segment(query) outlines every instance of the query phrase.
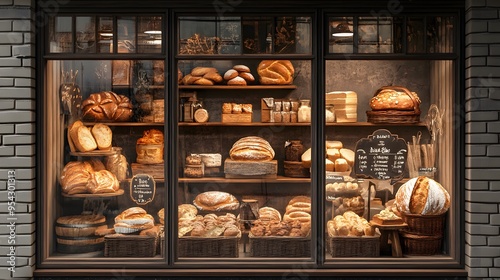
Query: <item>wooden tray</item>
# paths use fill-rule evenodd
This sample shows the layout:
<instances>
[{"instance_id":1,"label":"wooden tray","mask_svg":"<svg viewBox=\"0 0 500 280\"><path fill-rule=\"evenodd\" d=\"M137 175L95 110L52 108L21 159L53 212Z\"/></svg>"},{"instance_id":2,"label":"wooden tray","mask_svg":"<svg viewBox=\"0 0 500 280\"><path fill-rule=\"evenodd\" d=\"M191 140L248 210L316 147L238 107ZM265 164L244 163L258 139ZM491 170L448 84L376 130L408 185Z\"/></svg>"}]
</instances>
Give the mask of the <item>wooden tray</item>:
<instances>
[{"instance_id":1,"label":"wooden tray","mask_svg":"<svg viewBox=\"0 0 500 280\"><path fill-rule=\"evenodd\" d=\"M119 196L124 194L124 190L122 189L120 189L113 193L108 193L92 194L90 193L74 194L69 195L71 194L62 193L62 196L70 198L93 198L93 197L97 198L108 197L112 197Z\"/></svg>"}]
</instances>

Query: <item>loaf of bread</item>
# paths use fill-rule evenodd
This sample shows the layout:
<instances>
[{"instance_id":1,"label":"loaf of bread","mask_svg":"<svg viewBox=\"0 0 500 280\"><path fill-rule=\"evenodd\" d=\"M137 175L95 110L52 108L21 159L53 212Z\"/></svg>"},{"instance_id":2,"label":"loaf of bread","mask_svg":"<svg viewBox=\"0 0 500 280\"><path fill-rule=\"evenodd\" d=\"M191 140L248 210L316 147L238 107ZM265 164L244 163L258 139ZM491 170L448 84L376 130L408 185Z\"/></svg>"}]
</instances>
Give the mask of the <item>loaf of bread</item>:
<instances>
[{"instance_id":1,"label":"loaf of bread","mask_svg":"<svg viewBox=\"0 0 500 280\"><path fill-rule=\"evenodd\" d=\"M82 116L84 120L99 121L126 121L130 120L133 114L132 109L133 108L129 98L123 95L119 95L110 91L104 91L91 94L87 99L82 102Z\"/></svg>"},{"instance_id":2,"label":"loaf of bread","mask_svg":"<svg viewBox=\"0 0 500 280\"><path fill-rule=\"evenodd\" d=\"M164 211L165 211L164 208L161 208L158 212L157 214L159 219L160 224L164 225L165 224L164 219L165 218Z\"/></svg>"},{"instance_id":3,"label":"loaf of bread","mask_svg":"<svg viewBox=\"0 0 500 280\"><path fill-rule=\"evenodd\" d=\"M136 143L136 149L137 157L136 159L137 163L146 164L159 164L164 162L163 158L164 148L164 140L163 133L159 130L153 129L143 131L143 137L139 138Z\"/></svg>"},{"instance_id":4,"label":"loaf of bread","mask_svg":"<svg viewBox=\"0 0 500 280\"><path fill-rule=\"evenodd\" d=\"M344 214L335 216L333 219L327 222L327 229L329 237L340 236L373 236L375 233L374 229L368 221L351 211L347 211Z\"/></svg>"},{"instance_id":5,"label":"loaf of bread","mask_svg":"<svg viewBox=\"0 0 500 280\"><path fill-rule=\"evenodd\" d=\"M419 106L421 102L418 96L415 92L411 92L406 89L399 87L382 87L375 96L371 98L370 102L370 106L372 110L402 110L411 111L415 109L419 110Z\"/></svg>"},{"instance_id":6,"label":"loaf of bread","mask_svg":"<svg viewBox=\"0 0 500 280\"><path fill-rule=\"evenodd\" d=\"M198 213L198 209L193 205L191 204L182 204L178 206L178 218L194 219Z\"/></svg>"},{"instance_id":7,"label":"loaf of bread","mask_svg":"<svg viewBox=\"0 0 500 280\"><path fill-rule=\"evenodd\" d=\"M62 192L72 195L73 194L78 194L87 193L87 184L90 179L93 172L92 166L88 162L72 161L65 165L61 173L60 180L60 184L62 188Z\"/></svg>"},{"instance_id":8,"label":"loaf of bread","mask_svg":"<svg viewBox=\"0 0 500 280\"><path fill-rule=\"evenodd\" d=\"M116 192L119 188L119 182L114 174L107 170L99 170L101 171L96 171L92 173L90 178L87 184L87 188L88 192L93 194L106 193L112 193Z\"/></svg>"},{"instance_id":9,"label":"loaf of bread","mask_svg":"<svg viewBox=\"0 0 500 280\"><path fill-rule=\"evenodd\" d=\"M84 126L81 121L75 121L69 128L69 132L71 140L77 150L81 152L87 152L95 150L98 147L94 137L91 131L88 127Z\"/></svg>"},{"instance_id":10,"label":"loaf of bread","mask_svg":"<svg viewBox=\"0 0 500 280\"><path fill-rule=\"evenodd\" d=\"M262 221L281 221L282 218L280 213L277 209L270 207L266 207L259 208L258 212L259 216L259 219Z\"/></svg>"},{"instance_id":11,"label":"loaf of bread","mask_svg":"<svg viewBox=\"0 0 500 280\"><path fill-rule=\"evenodd\" d=\"M395 197L395 204L399 212L403 214L439 215L444 213L450 208L450 195L442 185L430 178L422 176L411 179L402 185L398 190Z\"/></svg>"},{"instance_id":12,"label":"loaf of bread","mask_svg":"<svg viewBox=\"0 0 500 280\"><path fill-rule=\"evenodd\" d=\"M209 192L204 192L197 195L192 203L200 210L209 211L226 211L237 210L239 207L239 201L232 195L226 192L216 191L207 191Z\"/></svg>"},{"instance_id":13,"label":"loaf of bread","mask_svg":"<svg viewBox=\"0 0 500 280\"><path fill-rule=\"evenodd\" d=\"M97 147L100 150L110 150L112 146L112 131L109 126L105 125L106 124L97 123L91 128L92 135L96 141Z\"/></svg>"},{"instance_id":14,"label":"loaf of bread","mask_svg":"<svg viewBox=\"0 0 500 280\"><path fill-rule=\"evenodd\" d=\"M269 161L273 159L275 155L274 151L270 144L264 139L260 137L254 136L247 136L249 137L244 137L235 142L229 152L230 156L232 160L241 161Z\"/></svg>"},{"instance_id":15,"label":"loaf of bread","mask_svg":"<svg viewBox=\"0 0 500 280\"><path fill-rule=\"evenodd\" d=\"M289 60L262 60L258 66L257 71L259 76L259 80L261 84L268 85L283 85L292 84L294 77L294 68L292 64Z\"/></svg>"},{"instance_id":16,"label":"loaf of bread","mask_svg":"<svg viewBox=\"0 0 500 280\"><path fill-rule=\"evenodd\" d=\"M132 207L125 210L117 216L115 217L115 221L114 228L117 233L127 234L137 232L154 227L154 218L149 214L141 207Z\"/></svg>"},{"instance_id":17,"label":"loaf of bread","mask_svg":"<svg viewBox=\"0 0 500 280\"><path fill-rule=\"evenodd\" d=\"M222 82L223 80L222 76L219 74L217 69L213 67L196 67L191 70L190 74L187 75L182 78L182 83L186 85L199 85L210 86Z\"/></svg>"}]
</instances>

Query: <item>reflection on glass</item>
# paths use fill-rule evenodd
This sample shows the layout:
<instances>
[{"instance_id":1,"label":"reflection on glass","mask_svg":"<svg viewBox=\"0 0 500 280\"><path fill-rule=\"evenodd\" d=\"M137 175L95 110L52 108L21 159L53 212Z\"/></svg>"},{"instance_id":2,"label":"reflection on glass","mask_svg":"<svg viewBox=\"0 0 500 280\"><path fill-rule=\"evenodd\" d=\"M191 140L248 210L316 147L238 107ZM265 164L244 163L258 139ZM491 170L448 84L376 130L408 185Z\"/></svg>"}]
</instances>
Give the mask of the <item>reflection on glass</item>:
<instances>
[{"instance_id":1,"label":"reflection on glass","mask_svg":"<svg viewBox=\"0 0 500 280\"><path fill-rule=\"evenodd\" d=\"M424 17L409 17L407 20L407 53L424 53L426 48L425 47L425 38L426 34L425 32Z\"/></svg>"},{"instance_id":2,"label":"reflection on glass","mask_svg":"<svg viewBox=\"0 0 500 280\"><path fill-rule=\"evenodd\" d=\"M113 18L111 17L99 17L98 20L98 52L101 53L112 53L113 51L112 44L113 46L114 27Z\"/></svg>"},{"instance_id":3,"label":"reflection on glass","mask_svg":"<svg viewBox=\"0 0 500 280\"><path fill-rule=\"evenodd\" d=\"M392 46L393 41L392 38L393 34L392 29L392 18L386 17L382 18L378 17L360 17L358 21L358 53L393 53Z\"/></svg>"},{"instance_id":4,"label":"reflection on glass","mask_svg":"<svg viewBox=\"0 0 500 280\"><path fill-rule=\"evenodd\" d=\"M272 35L272 17L243 17L242 22L243 44L243 53L248 54L271 53L273 52Z\"/></svg>"},{"instance_id":5,"label":"reflection on glass","mask_svg":"<svg viewBox=\"0 0 500 280\"><path fill-rule=\"evenodd\" d=\"M136 33L135 26L135 17L119 17L117 20L117 35L118 53L132 53L136 52L135 31Z\"/></svg>"},{"instance_id":6,"label":"reflection on glass","mask_svg":"<svg viewBox=\"0 0 500 280\"><path fill-rule=\"evenodd\" d=\"M453 17L427 17L427 53L449 53L453 52L453 35L454 31L453 27L454 19Z\"/></svg>"},{"instance_id":7,"label":"reflection on glass","mask_svg":"<svg viewBox=\"0 0 500 280\"><path fill-rule=\"evenodd\" d=\"M329 49L330 53L353 53L353 38L352 34L353 26L353 17L331 17L329 20Z\"/></svg>"},{"instance_id":8,"label":"reflection on glass","mask_svg":"<svg viewBox=\"0 0 500 280\"><path fill-rule=\"evenodd\" d=\"M52 25L50 29L51 32L50 36L51 40L50 45L50 52L55 53L69 53L73 52L72 21L72 17L61 17L57 16L51 18L50 23Z\"/></svg>"},{"instance_id":9,"label":"reflection on glass","mask_svg":"<svg viewBox=\"0 0 500 280\"><path fill-rule=\"evenodd\" d=\"M138 40L137 53L160 53L162 49L163 20L161 16L155 16L151 17L138 17Z\"/></svg>"},{"instance_id":10,"label":"reflection on glass","mask_svg":"<svg viewBox=\"0 0 500 280\"><path fill-rule=\"evenodd\" d=\"M96 49L95 23L95 17L76 17L76 47L75 51L78 53L95 53Z\"/></svg>"}]
</instances>

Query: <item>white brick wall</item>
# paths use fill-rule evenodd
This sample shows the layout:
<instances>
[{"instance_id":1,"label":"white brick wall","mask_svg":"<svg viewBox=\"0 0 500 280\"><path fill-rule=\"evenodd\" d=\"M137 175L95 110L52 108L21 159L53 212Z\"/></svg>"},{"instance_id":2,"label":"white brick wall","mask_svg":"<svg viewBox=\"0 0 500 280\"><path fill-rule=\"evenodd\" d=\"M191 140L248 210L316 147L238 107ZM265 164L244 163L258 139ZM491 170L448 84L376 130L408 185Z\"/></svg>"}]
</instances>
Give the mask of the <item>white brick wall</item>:
<instances>
[{"instance_id":1,"label":"white brick wall","mask_svg":"<svg viewBox=\"0 0 500 280\"><path fill-rule=\"evenodd\" d=\"M32 277L35 266L35 143L35 80L34 58L35 51L34 40L34 30L32 30L32 15L34 4L30 1L0 0L0 166L0 279L19 279ZM8 209L9 195L9 189L13 185L8 181L9 175L15 174L15 211L10 215L12 209ZM10 259L11 245L15 248L15 263L8 263ZM8 244L10 235L14 236L15 243ZM15 228L10 228L10 222L15 222ZM13 217L17 220L7 220ZM15 271L8 271L11 267Z\"/></svg>"},{"instance_id":2,"label":"white brick wall","mask_svg":"<svg viewBox=\"0 0 500 280\"><path fill-rule=\"evenodd\" d=\"M500 275L500 211L498 201L500 201L500 113L500 47L500 0L466 0L466 35L465 39L466 49L466 118L466 175L465 205L466 241L465 259L470 279L498 279Z\"/></svg>"}]
</instances>

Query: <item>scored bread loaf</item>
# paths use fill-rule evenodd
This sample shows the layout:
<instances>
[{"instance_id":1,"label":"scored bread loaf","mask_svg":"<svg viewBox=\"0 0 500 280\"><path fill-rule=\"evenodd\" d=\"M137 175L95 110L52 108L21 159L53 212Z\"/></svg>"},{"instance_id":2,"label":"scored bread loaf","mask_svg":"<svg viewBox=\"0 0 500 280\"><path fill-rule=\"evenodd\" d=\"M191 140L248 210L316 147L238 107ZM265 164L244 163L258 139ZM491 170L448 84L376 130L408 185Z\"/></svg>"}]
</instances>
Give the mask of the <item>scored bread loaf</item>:
<instances>
[{"instance_id":1,"label":"scored bread loaf","mask_svg":"<svg viewBox=\"0 0 500 280\"><path fill-rule=\"evenodd\" d=\"M125 210L117 216L115 217L115 221L114 228L117 233L124 233L124 234L137 232L154 227L154 218L143 209L140 207L132 207Z\"/></svg>"},{"instance_id":2,"label":"scored bread loaf","mask_svg":"<svg viewBox=\"0 0 500 280\"><path fill-rule=\"evenodd\" d=\"M106 193L112 193L116 192L119 188L119 182L114 174L107 170L101 170L92 173L87 185L88 192L93 194Z\"/></svg>"},{"instance_id":3,"label":"scored bread loaf","mask_svg":"<svg viewBox=\"0 0 500 280\"><path fill-rule=\"evenodd\" d=\"M192 203L200 210L208 211L237 210L239 207L239 201L232 195L226 192L214 191L207 191L209 192L204 192L197 195Z\"/></svg>"},{"instance_id":4,"label":"scored bread loaf","mask_svg":"<svg viewBox=\"0 0 500 280\"><path fill-rule=\"evenodd\" d=\"M73 161L68 163L67 163L61 172L60 181L61 187L63 192L70 195L75 194L87 193L87 184L91 177L91 173L93 172L92 166L87 162Z\"/></svg>"},{"instance_id":5,"label":"scored bread loaf","mask_svg":"<svg viewBox=\"0 0 500 280\"><path fill-rule=\"evenodd\" d=\"M258 66L257 70L259 78L261 84L274 85L283 85L292 84L294 76L294 68L292 64L289 60L262 60Z\"/></svg>"},{"instance_id":6,"label":"scored bread loaf","mask_svg":"<svg viewBox=\"0 0 500 280\"><path fill-rule=\"evenodd\" d=\"M372 110L408 110L410 111L415 109L419 110L419 106L421 102L418 96L415 92L411 92L404 88L400 87L382 87L375 96L371 98L370 102L370 106Z\"/></svg>"},{"instance_id":7,"label":"scored bread loaf","mask_svg":"<svg viewBox=\"0 0 500 280\"><path fill-rule=\"evenodd\" d=\"M430 178L424 176L420 176L411 179L401 186L398 190L395 197L395 204L398 211L403 214L439 215L444 213L450 208L450 195L438 182Z\"/></svg>"},{"instance_id":8,"label":"scored bread loaf","mask_svg":"<svg viewBox=\"0 0 500 280\"><path fill-rule=\"evenodd\" d=\"M92 127L91 132L96 142L98 150L107 150L111 149L112 145L112 132L109 126L105 125L106 124L97 123Z\"/></svg>"},{"instance_id":9,"label":"scored bread loaf","mask_svg":"<svg viewBox=\"0 0 500 280\"><path fill-rule=\"evenodd\" d=\"M269 161L273 159L275 155L275 153L269 142L264 139L260 137L254 136L248 136L240 139L235 142L229 152L230 156L232 160L241 161Z\"/></svg>"},{"instance_id":10,"label":"scored bread loaf","mask_svg":"<svg viewBox=\"0 0 500 280\"><path fill-rule=\"evenodd\" d=\"M103 91L101 92L91 94L87 99L82 102L82 115L83 119L95 121L129 121L133 114L132 109L133 108L129 98L123 95L119 95L110 91Z\"/></svg>"}]
</instances>

